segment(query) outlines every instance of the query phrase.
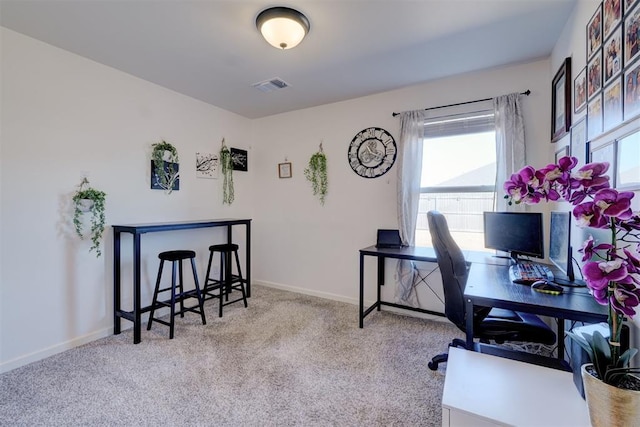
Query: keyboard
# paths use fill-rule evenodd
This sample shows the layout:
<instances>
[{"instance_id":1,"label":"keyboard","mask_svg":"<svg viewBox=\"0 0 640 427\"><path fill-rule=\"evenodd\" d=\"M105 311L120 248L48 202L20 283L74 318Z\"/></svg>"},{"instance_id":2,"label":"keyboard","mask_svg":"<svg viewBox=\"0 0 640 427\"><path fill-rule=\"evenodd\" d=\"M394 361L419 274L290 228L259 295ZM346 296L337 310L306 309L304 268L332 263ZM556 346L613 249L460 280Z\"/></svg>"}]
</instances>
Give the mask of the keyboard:
<instances>
[{"instance_id":1,"label":"keyboard","mask_svg":"<svg viewBox=\"0 0 640 427\"><path fill-rule=\"evenodd\" d=\"M540 280L545 280L552 281L554 278L553 274L547 266L540 264L528 262L520 262L509 267L509 274L510 280L514 283L529 285Z\"/></svg>"}]
</instances>

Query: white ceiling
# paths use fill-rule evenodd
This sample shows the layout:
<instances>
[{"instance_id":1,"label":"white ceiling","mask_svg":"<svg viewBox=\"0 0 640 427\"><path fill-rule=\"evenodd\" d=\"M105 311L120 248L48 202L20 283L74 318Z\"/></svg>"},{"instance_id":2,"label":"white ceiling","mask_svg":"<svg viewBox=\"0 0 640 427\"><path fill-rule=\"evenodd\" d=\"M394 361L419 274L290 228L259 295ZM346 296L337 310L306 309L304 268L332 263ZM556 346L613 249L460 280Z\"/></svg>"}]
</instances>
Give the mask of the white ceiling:
<instances>
[{"instance_id":1,"label":"white ceiling","mask_svg":"<svg viewBox=\"0 0 640 427\"><path fill-rule=\"evenodd\" d=\"M456 74L541 58L549 56L577 0L294 0L277 3L255 0L0 0L0 25L246 117L255 118L373 94ZM271 6L285 6L298 9L310 19L310 33L297 48L284 51L273 48L264 41L254 25L259 11ZM264 93L253 88L252 84L276 77L283 79L290 87L274 92Z\"/></svg>"}]
</instances>

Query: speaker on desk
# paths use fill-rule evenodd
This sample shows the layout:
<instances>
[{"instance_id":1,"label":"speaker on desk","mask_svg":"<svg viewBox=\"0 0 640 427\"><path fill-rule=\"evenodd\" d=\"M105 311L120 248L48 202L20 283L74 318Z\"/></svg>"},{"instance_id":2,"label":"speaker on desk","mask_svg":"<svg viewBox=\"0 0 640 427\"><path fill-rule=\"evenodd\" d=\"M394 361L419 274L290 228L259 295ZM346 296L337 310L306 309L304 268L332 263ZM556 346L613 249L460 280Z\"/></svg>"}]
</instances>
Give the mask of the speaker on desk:
<instances>
[{"instance_id":1,"label":"speaker on desk","mask_svg":"<svg viewBox=\"0 0 640 427\"><path fill-rule=\"evenodd\" d=\"M574 383L582 397L585 398L583 383L581 375L581 366L584 364L591 363L587 352L574 340L570 339L571 342L569 347L570 349L571 365ZM591 335L596 330L600 332L605 338L609 337L608 323L600 323L598 324L587 325L574 328L572 332L584 335ZM621 354L629 348L629 328L626 324L622 326L620 342L621 346Z\"/></svg>"}]
</instances>

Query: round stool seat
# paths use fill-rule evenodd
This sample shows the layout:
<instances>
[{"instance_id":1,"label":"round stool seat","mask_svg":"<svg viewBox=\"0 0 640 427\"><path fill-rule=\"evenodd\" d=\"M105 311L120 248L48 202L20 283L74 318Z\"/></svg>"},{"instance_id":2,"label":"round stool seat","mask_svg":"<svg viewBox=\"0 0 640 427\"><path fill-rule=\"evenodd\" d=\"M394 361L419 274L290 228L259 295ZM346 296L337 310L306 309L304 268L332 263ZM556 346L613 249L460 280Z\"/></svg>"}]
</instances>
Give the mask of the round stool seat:
<instances>
[{"instance_id":1,"label":"round stool seat","mask_svg":"<svg viewBox=\"0 0 640 427\"><path fill-rule=\"evenodd\" d=\"M162 252L158 255L159 259L167 261L175 261L193 258L195 258L196 255L195 251L189 250L174 250Z\"/></svg>"},{"instance_id":2,"label":"round stool seat","mask_svg":"<svg viewBox=\"0 0 640 427\"><path fill-rule=\"evenodd\" d=\"M230 252L237 251L239 247L237 244L218 244L216 245L211 245L209 248L210 251L223 252Z\"/></svg>"}]
</instances>

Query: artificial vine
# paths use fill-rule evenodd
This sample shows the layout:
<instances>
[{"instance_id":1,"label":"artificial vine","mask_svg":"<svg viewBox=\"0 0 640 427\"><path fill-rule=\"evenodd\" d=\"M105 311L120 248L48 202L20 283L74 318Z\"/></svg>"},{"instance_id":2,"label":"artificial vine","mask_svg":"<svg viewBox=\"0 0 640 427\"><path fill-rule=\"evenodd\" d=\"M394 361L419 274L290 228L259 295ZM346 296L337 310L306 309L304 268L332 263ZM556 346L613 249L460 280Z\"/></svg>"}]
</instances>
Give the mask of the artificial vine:
<instances>
[{"instance_id":1,"label":"artificial vine","mask_svg":"<svg viewBox=\"0 0 640 427\"><path fill-rule=\"evenodd\" d=\"M153 161L155 174L158 178L158 183L167 193L171 193L175 182L179 176L175 166L179 161L177 149L171 144L163 140L159 143L152 144L152 159ZM165 152L171 153L169 161L164 160ZM165 170L165 161L167 163L167 167Z\"/></svg>"},{"instance_id":2,"label":"artificial vine","mask_svg":"<svg viewBox=\"0 0 640 427\"><path fill-rule=\"evenodd\" d=\"M305 168L304 173L307 180L311 182L314 196L318 196L322 205L324 205L325 200L328 189L327 166L327 160L322 147L322 142L320 145L319 151L313 154L310 159L307 168Z\"/></svg>"},{"instance_id":3,"label":"artificial vine","mask_svg":"<svg viewBox=\"0 0 640 427\"><path fill-rule=\"evenodd\" d=\"M229 149L225 144L225 141L223 137L222 142L222 146L220 152L220 156L221 168L223 176L223 204L227 204L231 205L234 200L234 195L233 174L232 176L233 168L233 163L231 153Z\"/></svg>"},{"instance_id":4,"label":"artificial vine","mask_svg":"<svg viewBox=\"0 0 640 427\"><path fill-rule=\"evenodd\" d=\"M101 256L101 252L99 244L105 227L105 211L106 193L91 187L90 188L88 179L84 177L73 197L74 209L73 223L76 232L79 237L84 238L83 231L83 226L81 218L82 214L87 208L91 215L91 237L92 245L89 252L95 250L97 258ZM91 201L90 206L83 206L83 200L87 200Z\"/></svg>"}]
</instances>

